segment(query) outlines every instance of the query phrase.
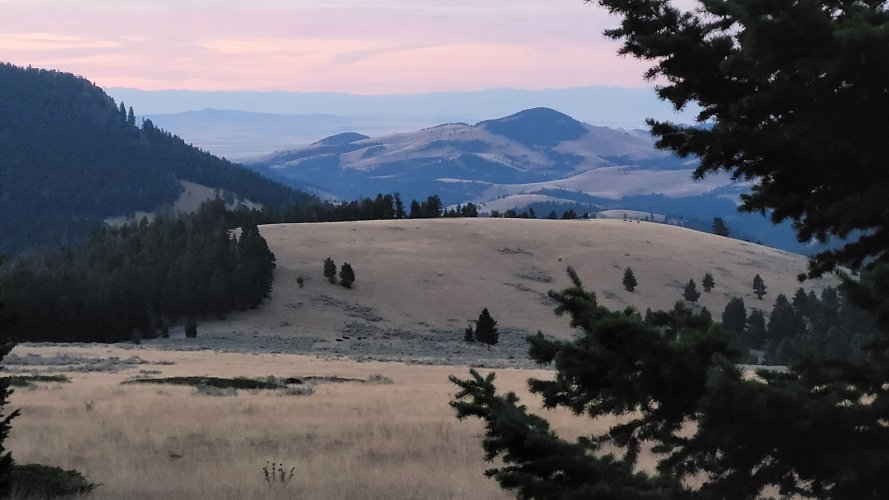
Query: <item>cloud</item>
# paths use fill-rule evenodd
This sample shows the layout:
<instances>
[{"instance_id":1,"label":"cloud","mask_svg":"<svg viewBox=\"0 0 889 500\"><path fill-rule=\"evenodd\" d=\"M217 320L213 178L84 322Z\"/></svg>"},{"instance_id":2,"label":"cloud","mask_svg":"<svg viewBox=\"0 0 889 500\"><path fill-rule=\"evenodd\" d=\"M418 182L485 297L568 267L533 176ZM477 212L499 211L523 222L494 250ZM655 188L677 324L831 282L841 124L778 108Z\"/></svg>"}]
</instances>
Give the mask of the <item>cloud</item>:
<instances>
[{"instance_id":1,"label":"cloud","mask_svg":"<svg viewBox=\"0 0 889 500\"><path fill-rule=\"evenodd\" d=\"M33 33L0 33L0 49L14 51L37 51L83 49L105 49L121 47L122 43L113 40L75 36L57 33Z\"/></svg>"}]
</instances>

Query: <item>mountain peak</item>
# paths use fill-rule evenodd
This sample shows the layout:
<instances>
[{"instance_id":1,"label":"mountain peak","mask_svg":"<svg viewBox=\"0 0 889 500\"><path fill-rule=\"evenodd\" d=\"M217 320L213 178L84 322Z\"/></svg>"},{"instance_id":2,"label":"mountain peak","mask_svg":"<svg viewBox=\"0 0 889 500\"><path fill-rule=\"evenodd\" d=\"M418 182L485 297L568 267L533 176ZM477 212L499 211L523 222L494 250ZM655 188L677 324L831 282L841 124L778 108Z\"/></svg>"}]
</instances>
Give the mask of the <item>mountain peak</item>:
<instances>
[{"instance_id":1,"label":"mountain peak","mask_svg":"<svg viewBox=\"0 0 889 500\"><path fill-rule=\"evenodd\" d=\"M564 141L578 139L587 133L587 129L582 123L563 113L549 108L539 107L524 110L509 116L497 119L480 122L477 126L482 127L492 133L510 138L527 146L539 146L552 147Z\"/></svg>"},{"instance_id":2,"label":"mountain peak","mask_svg":"<svg viewBox=\"0 0 889 500\"><path fill-rule=\"evenodd\" d=\"M332 146L346 144L370 138L369 136L354 132L343 132L345 133L336 134L320 140L312 145L327 146Z\"/></svg>"}]
</instances>

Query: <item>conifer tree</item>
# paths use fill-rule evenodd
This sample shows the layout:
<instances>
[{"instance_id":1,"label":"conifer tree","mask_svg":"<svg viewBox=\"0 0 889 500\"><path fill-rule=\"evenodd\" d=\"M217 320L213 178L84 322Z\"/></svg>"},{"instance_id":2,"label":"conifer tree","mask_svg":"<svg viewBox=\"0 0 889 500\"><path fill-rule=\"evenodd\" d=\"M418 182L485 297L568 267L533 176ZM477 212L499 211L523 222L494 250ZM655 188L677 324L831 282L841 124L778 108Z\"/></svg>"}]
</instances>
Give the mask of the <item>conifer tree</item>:
<instances>
[{"instance_id":1,"label":"conifer tree","mask_svg":"<svg viewBox=\"0 0 889 500\"><path fill-rule=\"evenodd\" d=\"M767 287L762 279L759 274L756 274L753 281L753 289L754 293L757 297L760 301L767 293L766 289Z\"/></svg>"},{"instance_id":2,"label":"conifer tree","mask_svg":"<svg viewBox=\"0 0 889 500\"><path fill-rule=\"evenodd\" d=\"M746 336L748 340L750 348L757 349L763 349L768 334L766 326L765 315L763 311L758 309L753 309L750 313L747 319Z\"/></svg>"},{"instance_id":3,"label":"conifer tree","mask_svg":"<svg viewBox=\"0 0 889 500\"><path fill-rule=\"evenodd\" d=\"M555 211L556 210L553 210L548 214L547 219L554 220L558 219L558 217Z\"/></svg>"},{"instance_id":4,"label":"conifer tree","mask_svg":"<svg viewBox=\"0 0 889 500\"><path fill-rule=\"evenodd\" d=\"M490 314L487 308L484 308L480 314L476 323L476 327L474 333L475 339L480 342L488 345L489 347L497 344L499 340L499 332L497 327L497 323Z\"/></svg>"},{"instance_id":5,"label":"conifer tree","mask_svg":"<svg viewBox=\"0 0 889 500\"><path fill-rule=\"evenodd\" d=\"M197 329L198 325L196 320L193 316L189 316L186 321L185 326L185 334L186 338L197 338Z\"/></svg>"},{"instance_id":6,"label":"conifer tree","mask_svg":"<svg viewBox=\"0 0 889 500\"><path fill-rule=\"evenodd\" d=\"M721 236L728 237L730 234L728 227L725 225L724 220L720 217L715 217L713 220L713 225L712 230L714 234Z\"/></svg>"},{"instance_id":7,"label":"conifer tree","mask_svg":"<svg viewBox=\"0 0 889 500\"><path fill-rule=\"evenodd\" d=\"M485 456L498 465L485 473L524 498L757 498L767 494L804 498L889 498L889 428L885 425L889 392L889 231L884 200L889 187L885 166L885 109L889 109L889 54L889 12L884 1L695 1L692 8L666 0L598 0L621 24L606 35L623 41L621 52L652 63L646 77L662 82L656 93L679 109L699 105L698 126L649 121L659 146L701 161L695 177L722 170L755 183L742 200L742 210L768 212L775 222L792 219L799 241L853 236L839 249L823 252L810 260L808 276L820 276L840 265L865 268L858 282L847 282L851 296L875 316L878 330L871 338L863 365L807 363L791 367L784 373L761 371L754 381L737 367L739 358L714 328L683 310L653 312L649 322L630 311L608 311L572 272L573 287L553 294L558 314L571 314L571 324L583 329L582 337L573 342L531 337L531 358L556 369L554 378L528 381L532 392L542 397L545 408L560 406L590 417L624 418L607 431L571 442L558 438L545 419L530 413L515 393L497 394L493 374L483 377L475 371L468 380L452 379L461 389L452 403L460 418L474 416L485 421ZM648 475L634 472L643 441L656 447L658 464Z\"/></svg>"},{"instance_id":8,"label":"conifer tree","mask_svg":"<svg viewBox=\"0 0 889 500\"><path fill-rule=\"evenodd\" d=\"M734 296L727 304L722 314L721 319L722 320L721 327L724 332L730 336L739 336L743 334L747 320L747 314L745 305L743 299Z\"/></svg>"},{"instance_id":9,"label":"conifer tree","mask_svg":"<svg viewBox=\"0 0 889 500\"><path fill-rule=\"evenodd\" d=\"M127 111L125 105L123 101L121 101L119 108L119 112L121 120L121 122L126 122L127 118Z\"/></svg>"},{"instance_id":10,"label":"conifer tree","mask_svg":"<svg viewBox=\"0 0 889 500\"><path fill-rule=\"evenodd\" d=\"M12 392L8 377L0 377L0 411L4 412L0 417L0 499L9 497L11 490L11 475L14 464L11 453L6 450L4 443L10 431L12 419L19 415L19 410L14 410L10 412L5 408ZM15 344L9 337L9 331L15 320L14 315L7 313L4 304L0 301L0 362L11 351ZM0 267L3 263L0 257Z\"/></svg>"},{"instance_id":11,"label":"conifer tree","mask_svg":"<svg viewBox=\"0 0 889 500\"><path fill-rule=\"evenodd\" d=\"M355 275L354 271L352 267L349 263L342 264L339 274L340 282L342 286L348 289L352 288L352 286L355 280Z\"/></svg>"},{"instance_id":12,"label":"conifer tree","mask_svg":"<svg viewBox=\"0 0 889 500\"><path fill-rule=\"evenodd\" d=\"M394 193L395 215L395 219L402 219L406 218L406 214L404 208L404 204L401 198L400 193Z\"/></svg>"},{"instance_id":13,"label":"conifer tree","mask_svg":"<svg viewBox=\"0 0 889 500\"><path fill-rule=\"evenodd\" d=\"M464 333L464 341L467 342L475 342L475 333L471 325L470 325L465 328Z\"/></svg>"},{"instance_id":14,"label":"conifer tree","mask_svg":"<svg viewBox=\"0 0 889 500\"><path fill-rule=\"evenodd\" d=\"M622 282L625 289L630 292L634 291L638 283L631 268L627 267L625 270Z\"/></svg>"},{"instance_id":15,"label":"conifer tree","mask_svg":"<svg viewBox=\"0 0 889 500\"><path fill-rule=\"evenodd\" d=\"M683 298L687 301L695 304L700 297L701 293L697 291L696 284L692 278L685 287L683 293Z\"/></svg>"},{"instance_id":16,"label":"conifer tree","mask_svg":"<svg viewBox=\"0 0 889 500\"><path fill-rule=\"evenodd\" d=\"M334 261L329 257L325 259L323 266L323 273L325 277L332 284L336 284L336 275L337 269Z\"/></svg>"},{"instance_id":17,"label":"conifer tree","mask_svg":"<svg viewBox=\"0 0 889 500\"><path fill-rule=\"evenodd\" d=\"M136 125L136 121L133 108L131 107L130 106L128 112L127 117L127 121L128 125L135 127Z\"/></svg>"},{"instance_id":18,"label":"conifer tree","mask_svg":"<svg viewBox=\"0 0 889 500\"><path fill-rule=\"evenodd\" d=\"M715 280L710 272L706 272L703 278L702 282L702 286L705 292L709 293L715 286Z\"/></svg>"}]
</instances>

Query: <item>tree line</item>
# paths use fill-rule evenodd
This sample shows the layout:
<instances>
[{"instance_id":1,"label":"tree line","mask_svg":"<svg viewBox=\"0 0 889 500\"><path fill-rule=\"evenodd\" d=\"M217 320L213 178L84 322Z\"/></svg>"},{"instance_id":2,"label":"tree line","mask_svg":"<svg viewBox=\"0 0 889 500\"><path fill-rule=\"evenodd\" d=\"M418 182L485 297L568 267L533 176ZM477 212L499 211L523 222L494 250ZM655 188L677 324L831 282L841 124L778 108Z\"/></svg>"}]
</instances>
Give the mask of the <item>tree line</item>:
<instances>
[{"instance_id":1,"label":"tree line","mask_svg":"<svg viewBox=\"0 0 889 500\"><path fill-rule=\"evenodd\" d=\"M226 210L223 200L214 200L203 205L196 213L175 217L160 215L152 222L145 219L116 228L106 228L91 234L83 244L45 252L24 254L0 270L0 301L16 314L17 321L10 331L16 341L83 341L114 342L166 335L170 325L200 315L222 316L231 311L257 307L271 291L275 258L255 225L249 221L250 212Z\"/></svg>"}]
</instances>

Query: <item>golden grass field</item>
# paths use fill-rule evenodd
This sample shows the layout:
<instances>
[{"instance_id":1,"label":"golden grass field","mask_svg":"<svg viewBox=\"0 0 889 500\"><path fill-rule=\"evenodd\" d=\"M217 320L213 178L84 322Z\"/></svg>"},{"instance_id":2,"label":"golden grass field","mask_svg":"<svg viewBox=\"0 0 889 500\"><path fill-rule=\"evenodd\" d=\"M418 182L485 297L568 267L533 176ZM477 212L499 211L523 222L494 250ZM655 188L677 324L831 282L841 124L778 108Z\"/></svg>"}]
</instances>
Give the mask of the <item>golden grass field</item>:
<instances>
[{"instance_id":1,"label":"golden grass field","mask_svg":"<svg viewBox=\"0 0 889 500\"><path fill-rule=\"evenodd\" d=\"M458 421L448 403L456 389L447 379L449 374L467 375L466 366L411 366L402 364L319 359L303 356L121 349L113 346L22 346L16 347L15 354L36 353L48 358L60 353L96 358L137 356L149 362L175 362L171 365L143 364L115 373L69 373L71 384L40 384L36 389L17 389L8 407L21 409L7 444L18 463L40 463L76 469L101 486L89 496L96 499L117 498L224 499L275 498L374 499L378 498L491 499L511 497L483 475L486 466L480 444L481 423L476 420ZM141 370L160 370L155 376L200 375L234 377L333 375L365 379L377 373L393 379L391 384L321 383L311 396L283 396L270 391L239 391L236 396L207 396L190 387L119 384ZM499 387L524 394L528 376L548 377L548 371L498 370ZM570 437L590 431L591 421L561 412L548 412L557 427ZM296 469L292 481L269 488L261 470L268 459Z\"/></svg>"},{"instance_id":2,"label":"golden grass field","mask_svg":"<svg viewBox=\"0 0 889 500\"><path fill-rule=\"evenodd\" d=\"M259 309L229 316L226 321L205 323L207 331L336 336L344 324L353 320L339 308L343 303L364 307L380 318L374 325L418 330L432 326L453 330L458 337L469 320L477 318L482 307L487 307L503 327L567 337L571 333L567 318L556 318L545 292L570 286L565 267L575 267L586 287L596 292L602 304L610 307L671 308L682 296L682 290L690 278L695 280L700 292L703 275L708 271L714 275L717 287L699 300L717 319L731 296L742 297L748 306L769 310L778 293L792 294L800 285L795 277L806 270L805 256L669 225L617 220L537 220L480 218L267 225L260 229L277 258L278 265L272 298ZM339 265L349 261L355 270L357 278L353 291L327 283L322 273L322 261L329 256ZM631 266L639 283L635 293L626 292L621 285L624 269ZM752 294L752 279L759 272L768 286L768 295L761 301ZM812 280L804 286L819 288L825 284ZM306 280L304 288L296 286L299 275Z\"/></svg>"},{"instance_id":3,"label":"golden grass field","mask_svg":"<svg viewBox=\"0 0 889 500\"><path fill-rule=\"evenodd\" d=\"M87 373L56 366L8 366L9 373L67 369L72 382L16 390L9 407L22 409L7 443L19 463L35 462L80 470L100 486L90 498L181 498L185 499L268 498L372 499L376 498L493 499L511 497L482 475L486 466L480 444L482 427L479 421L458 422L448 404L455 391L447 375L467 375L466 361L434 366L335 358L344 352L322 351L326 359L306 355L219 351L229 348L213 338L247 337L253 340L243 351L281 337L313 337L336 347L346 343L328 341L353 321L384 329L427 330L449 338L439 345L421 336L411 342L427 345L425 356L434 358L442 347L462 345L462 328L487 306L503 328L569 337L568 319L555 317L544 293L569 285L564 268L571 264L606 306L673 307L690 277L699 282L706 270L714 274L718 287L700 300L717 318L730 296L742 296L749 305L769 309L778 292L791 293L799 286L794 277L805 270L805 258L756 245L666 225L615 220L573 221L459 219L426 221L413 220L265 226L261 230L279 260L272 298L258 309L229 315L226 320L201 320L198 345L160 339L138 346L21 345L12 354L67 355L94 358L139 356L149 364L128 365L118 372ZM312 396L291 396L272 391L239 391L236 396L208 396L190 387L120 385L144 369L156 376L286 377L334 375L364 379L377 374L392 379L393 384L320 383ZM552 376L545 370L498 369L498 388L517 391L532 410L539 409L539 399L527 398L526 378ZM560 434L568 438L603 430L605 425L562 412L546 412ZM353 291L325 282L321 270L324 257L352 263L358 277ZM269 487L261 470L268 460L296 468L293 480ZM620 282L626 265L633 268L640 285L634 293L624 291ZM765 301L752 296L751 280L759 272L770 289ZM651 467L655 458L646 454L642 467ZM364 345L385 341L382 333ZM296 285L298 275L307 280L303 289Z\"/></svg>"}]
</instances>

